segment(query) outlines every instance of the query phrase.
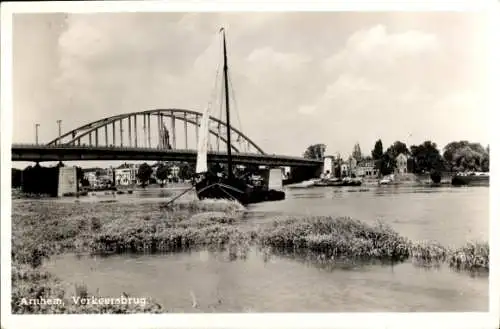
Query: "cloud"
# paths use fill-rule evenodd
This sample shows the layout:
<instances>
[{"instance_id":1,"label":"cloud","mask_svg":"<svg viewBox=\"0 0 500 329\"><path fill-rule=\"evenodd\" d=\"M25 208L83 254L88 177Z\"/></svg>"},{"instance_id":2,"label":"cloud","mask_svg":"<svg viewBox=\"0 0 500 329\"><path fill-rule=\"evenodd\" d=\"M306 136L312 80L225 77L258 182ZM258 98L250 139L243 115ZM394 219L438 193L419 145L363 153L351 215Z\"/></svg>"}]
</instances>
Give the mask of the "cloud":
<instances>
[{"instance_id":1,"label":"cloud","mask_svg":"<svg viewBox=\"0 0 500 329\"><path fill-rule=\"evenodd\" d=\"M353 74L375 77L379 77L383 75L390 75L402 77L406 74L412 74L415 68L426 64L431 56L437 56L440 52L440 44L438 39L435 35L413 30L397 33L388 33L387 28L381 24L373 27L356 32L349 37L346 42L344 48L326 59L324 67L328 71L333 73L349 71Z\"/></svg>"},{"instance_id":2,"label":"cloud","mask_svg":"<svg viewBox=\"0 0 500 329\"><path fill-rule=\"evenodd\" d=\"M416 138L451 139L449 132L457 129L444 129L453 113L461 113L455 121L458 127L473 122L477 134L481 119L472 118L468 111L478 110L478 63L480 50L475 51L476 57L471 57L463 43L476 44L464 17L456 18L452 27L442 16L407 14L404 21L399 14L306 13L140 13L68 15L62 31L48 32L55 43L42 42L48 37L37 32L46 24L39 16L31 18L33 23L14 36L22 46L15 49L15 72L27 68L22 76L15 73L15 111L14 141L33 141L33 133L22 128L30 124L33 117L41 123L41 139L50 140L57 134L55 119L63 119L63 131L114 114L158 108L176 107L201 110L221 91L214 89L215 73L221 58L220 26L226 27L228 44L230 77L237 103L232 106L233 111L238 110L242 125L235 124L267 151L285 154L301 154L308 145L324 141L332 152L350 152L357 140L365 150L379 137L388 143L407 137L410 130ZM38 43L24 41L27 34ZM464 96L468 91L475 96Z\"/></svg>"}]
</instances>

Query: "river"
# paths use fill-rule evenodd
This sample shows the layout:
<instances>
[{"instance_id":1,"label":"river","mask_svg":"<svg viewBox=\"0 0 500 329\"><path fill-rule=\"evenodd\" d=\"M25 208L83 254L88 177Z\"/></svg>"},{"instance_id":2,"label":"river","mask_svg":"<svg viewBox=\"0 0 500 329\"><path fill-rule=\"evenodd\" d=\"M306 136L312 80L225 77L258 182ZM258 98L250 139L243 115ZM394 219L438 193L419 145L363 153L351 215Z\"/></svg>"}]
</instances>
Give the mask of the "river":
<instances>
[{"instance_id":1,"label":"river","mask_svg":"<svg viewBox=\"0 0 500 329\"><path fill-rule=\"evenodd\" d=\"M80 257L65 255L52 258L43 266L70 285L84 281L91 293L115 297L124 292L140 297L153 298L171 312L346 312L352 311L419 312L448 311L488 311L488 276L453 271L443 264L440 268L427 268L415 266L410 262L394 265L368 264L337 264L333 266L323 266L319 263L281 256L264 255L254 248L246 259L230 260L224 254L204 251L156 255L119 255L102 258ZM318 188L287 190L287 200L248 206L246 225L258 225L282 214L348 216L372 223L378 219L389 224L399 233L413 240L435 240L447 246L461 246L471 240L488 241L489 211L489 187L440 188L420 187L386 187L352 188ZM151 191L117 196L117 202L157 198L162 191Z\"/></svg>"}]
</instances>

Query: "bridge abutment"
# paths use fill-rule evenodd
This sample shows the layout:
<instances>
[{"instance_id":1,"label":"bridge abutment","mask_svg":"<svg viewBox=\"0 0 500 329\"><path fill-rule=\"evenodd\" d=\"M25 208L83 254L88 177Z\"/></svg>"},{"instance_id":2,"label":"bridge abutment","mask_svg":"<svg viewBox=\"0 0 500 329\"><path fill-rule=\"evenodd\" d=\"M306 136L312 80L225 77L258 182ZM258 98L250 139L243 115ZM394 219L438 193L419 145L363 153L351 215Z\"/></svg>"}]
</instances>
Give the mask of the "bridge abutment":
<instances>
[{"instance_id":1,"label":"bridge abutment","mask_svg":"<svg viewBox=\"0 0 500 329\"><path fill-rule=\"evenodd\" d=\"M20 185L22 192L27 194L48 195L52 197L59 197L67 195L76 195L78 192L78 184L77 167L65 167L63 163L59 162L55 167L42 167L37 162L35 166L30 166L21 171L20 176Z\"/></svg>"}]
</instances>

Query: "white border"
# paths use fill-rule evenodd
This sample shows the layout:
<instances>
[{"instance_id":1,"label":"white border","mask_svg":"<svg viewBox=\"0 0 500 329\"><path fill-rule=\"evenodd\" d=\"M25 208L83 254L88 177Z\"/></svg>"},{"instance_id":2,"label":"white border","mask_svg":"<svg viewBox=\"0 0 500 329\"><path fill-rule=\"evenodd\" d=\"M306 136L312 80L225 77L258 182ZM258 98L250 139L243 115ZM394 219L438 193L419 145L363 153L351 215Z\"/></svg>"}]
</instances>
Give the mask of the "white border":
<instances>
[{"instance_id":1,"label":"white border","mask_svg":"<svg viewBox=\"0 0 500 329\"><path fill-rule=\"evenodd\" d=\"M498 280L500 276L498 238L494 233L500 231L498 224L499 208L494 200L498 200L500 183L499 171L500 155L497 149L499 122L497 113L500 109L498 82L500 75L498 62L500 58L498 32L500 28L497 3L493 1L416 1L403 3L395 0L379 3L372 1L339 1L334 3L327 1L302 2L296 1L274 1L270 3L264 0L250 2L238 1L169 1L141 1L14 3L2 3L1 20L1 178L1 278L1 312L2 328L67 328L69 323L74 328L92 328L96 327L117 328L135 328L139 327L158 328L299 328L330 328L334 327L351 328L495 328L499 328L500 299ZM190 11L205 12L228 11L323 11L479 11L487 10L490 14L490 38L491 54L489 58L491 97L491 152L490 251L490 313L338 313L234 314L184 315L176 314L154 315L68 315L34 316L30 315L10 316L10 249L11 179L10 170L12 127L12 13L68 12L75 13L102 12L121 12Z\"/></svg>"}]
</instances>

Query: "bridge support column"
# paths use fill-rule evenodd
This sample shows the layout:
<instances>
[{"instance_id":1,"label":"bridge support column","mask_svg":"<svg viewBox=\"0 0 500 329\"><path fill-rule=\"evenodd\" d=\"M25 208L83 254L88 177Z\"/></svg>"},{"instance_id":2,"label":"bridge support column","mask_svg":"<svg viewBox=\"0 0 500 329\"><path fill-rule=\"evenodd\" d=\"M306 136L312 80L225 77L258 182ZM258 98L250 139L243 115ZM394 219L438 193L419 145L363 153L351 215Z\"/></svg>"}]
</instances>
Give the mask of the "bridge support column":
<instances>
[{"instance_id":1,"label":"bridge support column","mask_svg":"<svg viewBox=\"0 0 500 329\"><path fill-rule=\"evenodd\" d=\"M90 133L88 134L89 140L89 146L92 146L92 133Z\"/></svg>"},{"instance_id":2,"label":"bridge support column","mask_svg":"<svg viewBox=\"0 0 500 329\"><path fill-rule=\"evenodd\" d=\"M147 124L148 138L148 147L151 148L151 116L148 112L147 116L147 120L148 120Z\"/></svg>"},{"instance_id":3,"label":"bridge support column","mask_svg":"<svg viewBox=\"0 0 500 329\"><path fill-rule=\"evenodd\" d=\"M196 143L198 143L199 135L199 117L197 114L195 117L195 122L196 126L195 129L196 139Z\"/></svg>"},{"instance_id":4,"label":"bridge support column","mask_svg":"<svg viewBox=\"0 0 500 329\"><path fill-rule=\"evenodd\" d=\"M95 144L96 142L95 146L99 146L98 135L98 129L96 129L95 132Z\"/></svg>"},{"instance_id":5,"label":"bridge support column","mask_svg":"<svg viewBox=\"0 0 500 329\"><path fill-rule=\"evenodd\" d=\"M138 139L137 136L138 138L137 127L137 115L134 115L134 145L137 149L138 144L137 141L138 143Z\"/></svg>"},{"instance_id":6,"label":"bridge support column","mask_svg":"<svg viewBox=\"0 0 500 329\"><path fill-rule=\"evenodd\" d=\"M129 145L127 146L131 147L132 145L132 136L131 121L132 121L130 115L128 118L128 135Z\"/></svg>"},{"instance_id":7,"label":"bridge support column","mask_svg":"<svg viewBox=\"0 0 500 329\"><path fill-rule=\"evenodd\" d=\"M187 125L187 113L184 113L184 131L185 145L185 149L188 149L188 142Z\"/></svg>"},{"instance_id":8,"label":"bridge support column","mask_svg":"<svg viewBox=\"0 0 500 329\"><path fill-rule=\"evenodd\" d=\"M147 129L146 122L146 114L144 114L143 117L143 130L144 142L144 146L147 147L147 140L146 127Z\"/></svg>"},{"instance_id":9,"label":"bridge support column","mask_svg":"<svg viewBox=\"0 0 500 329\"><path fill-rule=\"evenodd\" d=\"M162 113L159 113L157 117L157 123L158 141L158 146L159 148L163 148L162 141L162 133L163 117Z\"/></svg>"},{"instance_id":10,"label":"bridge support column","mask_svg":"<svg viewBox=\"0 0 500 329\"><path fill-rule=\"evenodd\" d=\"M121 118L119 122L120 134L120 146L123 147L123 121Z\"/></svg>"},{"instance_id":11,"label":"bridge support column","mask_svg":"<svg viewBox=\"0 0 500 329\"><path fill-rule=\"evenodd\" d=\"M108 125L105 125L105 146L107 147L109 146L108 139Z\"/></svg>"},{"instance_id":12,"label":"bridge support column","mask_svg":"<svg viewBox=\"0 0 500 329\"><path fill-rule=\"evenodd\" d=\"M117 122L113 121L112 126L112 136L113 134L112 138L113 146L116 146L116 130L115 123Z\"/></svg>"},{"instance_id":13,"label":"bridge support column","mask_svg":"<svg viewBox=\"0 0 500 329\"><path fill-rule=\"evenodd\" d=\"M173 112L170 114L172 115L171 117L172 135L172 148L175 149L176 149L176 136L175 121L175 117Z\"/></svg>"}]
</instances>

